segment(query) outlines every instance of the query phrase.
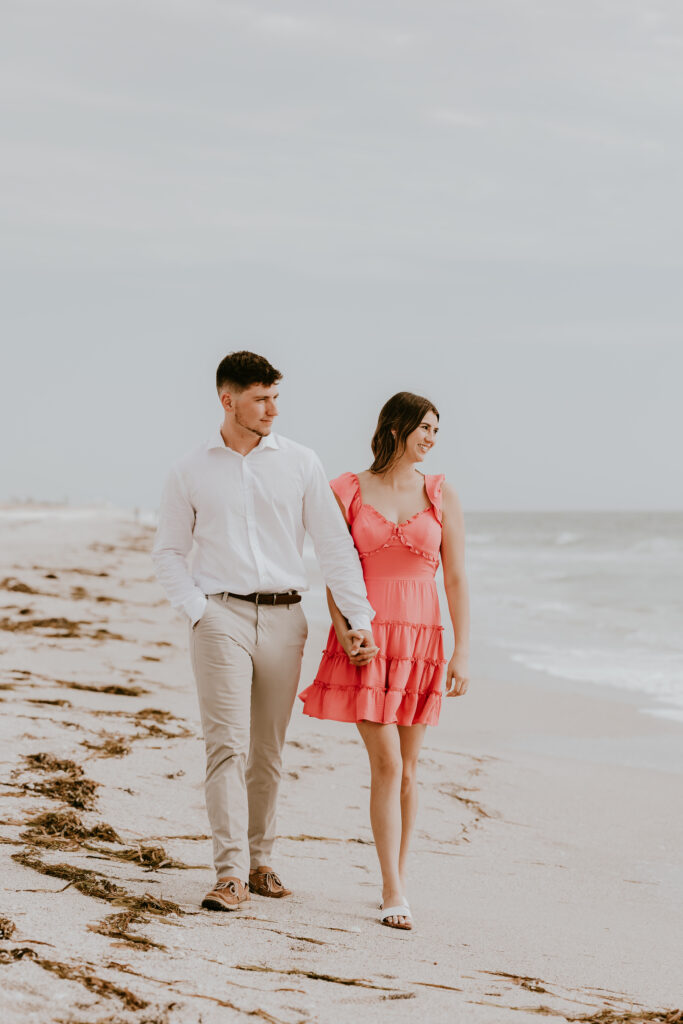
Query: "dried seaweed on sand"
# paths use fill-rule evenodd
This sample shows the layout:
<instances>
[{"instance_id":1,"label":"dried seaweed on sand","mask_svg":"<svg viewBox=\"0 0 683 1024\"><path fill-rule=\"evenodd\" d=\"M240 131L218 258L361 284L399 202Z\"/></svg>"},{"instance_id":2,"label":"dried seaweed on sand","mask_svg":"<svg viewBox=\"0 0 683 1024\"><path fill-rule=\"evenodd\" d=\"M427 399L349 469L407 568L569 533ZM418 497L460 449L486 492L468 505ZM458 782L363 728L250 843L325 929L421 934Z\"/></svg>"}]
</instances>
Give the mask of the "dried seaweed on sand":
<instances>
[{"instance_id":1,"label":"dried seaweed on sand","mask_svg":"<svg viewBox=\"0 0 683 1024\"><path fill-rule=\"evenodd\" d=\"M166 868L189 869L193 866L171 859L162 846L140 844L121 850L107 850L106 855L111 858L139 864L151 870L157 870ZM90 845L88 849L96 849Z\"/></svg>"},{"instance_id":2,"label":"dried seaweed on sand","mask_svg":"<svg viewBox=\"0 0 683 1024\"><path fill-rule=\"evenodd\" d=\"M73 637L80 637L92 639L125 640L122 635L114 633L103 627L94 627L94 623L82 620L70 620L63 617L14 619L4 616L0 621L0 630L12 632L26 632L34 630L48 630L50 636L62 638ZM28 615L32 609L23 609L18 613Z\"/></svg>"},{"instance_id":3,"label":"dried seaweed on sand","mask_svg":"<svg viewBox=\"0 0 683 1024\"><path fill-rule=\"evenodd\" d=\"M38 595L40 592L36 590L14 577L7 577L0 582L0 589L16 593L21 593L33 595Z\"/></svg>"},{"instance_id":4,"label":"dried seaweed on sand","mask_svg":"<svg viewBox=\"0 0 683 1024\"><path fill-rule=\"evenodd\" d=\"M74 778L71 774L57 776L27 786L27 791L58 800L78 809L91 810L95 809L95 794L99 784L89 778Z\"/></svg>"},{"instance_id":5,"label":"dried seaweed on sand","mask_svg":"<svg viewBox=\"0 0 683 1024\"><path fill-rule=\"evenodd\" d=\"M42 781L31 783L23 783L22 788L28 793L40 794L49 798L60 800L78 809L87 810L94 810L96 790L99 784L85 776L82 768L72 760L58 758L48 753L42 752L35 754L25 755L24 760L29 769L49 773L57 773Z\"/></svg>"},{"instance_id":6,"label":"dried seaweed on sand","mask_svg":"<svg viewBox=\"0 0 683 1024\"><path fill-rule=\"evenodd\" d=\"M130 753L131 749L131 743L126 737L119 735L115 735L103 733L101 743L94 743L88 740L82 741L81 745L94 752L92 754L100 757L123 757Z\"/></svg>"},{"instance_id":7,"label":"dried seaweed on sand","mask_svg":"<svg viewBox=\"0 0 683 1024\"><path fill-rule=\"evenodd\" d=\"M683 1024L683 1009L658 1010L654 1011L640 1010L619 1011L611 1008L606 1008L596 1013L566 1019L572 1022L581 1022L581 1024Z\"/></svg>"},{"instance_id":8,"label":"dried seaweed on sand","mask_svg":"<svg viewBox=\"0 0 683 1024\"><path fill-rule=\"evenodd\" d=\"M106 684L98 685L65 680L54 680L58 685L76 690L135 697L147 694L148 690L138 685L128 686L117 684Z\"/></svg>"},{"instance_id":9,"label":"dried seaweed on sand","mask_svg":"<svg viewBox=\"0 0 683 1024\"><path fill-rule=\"evenodd\" d=\"M183 914L182 908L178 904L158 898L146 893L140 896L130 893L98 872L73 866L65 863L47 864L34 853L23 851L12 855L12 859L26 867L48 876L63 879L84 895L103 900L119 906L124 906L132 910L144 911L164 916L170 914Z\"/></svg>"},{"instance_id":10,"label":"dried seaweed on sand","mask_svg":"<svg viewBox=\"0 0 683 1024\"><path fill-rule=\"evenodd\" d=\"M55 848L64 845L72 847L87 839L98 839L102 841L120 843L120 838L113 827L103 822L98 823L91 827L86 826L74 811L64 811L62 812L46 812L27 821L27 830L20 835L24 841L31 844Z\"/></svg>"},{"instance_id":11,"label":"dried seaweed on sand","mask_svg":"<svg viewBox=\"0 0 683 1024\"><path fill-rule=\"evenodd\" d=\"M128 1009L135 1010L145 1009L148 1003L128 990L105 979L96 976L86 964L70 964L62 962L49 960L39 955L31 947L16 947L9 950L0 950L0 964L9 964L25 958L30 959L43 969L64 979L78 982L87 989L102 997L115 997L121 1000Z\"/></svg>"},{"instance_id":12,"label":"dried seaweed on sand","mask_svg":"<svg viewBox=\"0 0 683 1024\"><path fill-rule=\"evenodd\" d=\"M16 930L16 925L8 918L0 915L0 939L5 940L10 939Z\"/></svg>"},{"instance_id":13,"label":"dried seaweed on sand","mask_svg":"<svg viewBox=\"0 0 683 1024\"><path fill-rule=\"evenodd\" d=\"M88 926L90 931L119 940L138 949L155 949L166 950L165 946L141 935L136 934L130 931L132 925L148 923L148 918L136 911L126 911L121 913L107 916L103 921Z\"/></svg>"},{"instance_id":14,"label":"dried seaweed on sand","mask_svg":"<svg viewBox=\"0 0 683 1024\"><path fill-rule=\"evenodd\" d=\"M75 761L68 759L62 759L46 752L41 752L33 754L24 755L23 759L29 769L39 770L47 772L63 772L68 773L75 777L80 777L84 774L82 769Z\"/></svg>"}]
</instances>

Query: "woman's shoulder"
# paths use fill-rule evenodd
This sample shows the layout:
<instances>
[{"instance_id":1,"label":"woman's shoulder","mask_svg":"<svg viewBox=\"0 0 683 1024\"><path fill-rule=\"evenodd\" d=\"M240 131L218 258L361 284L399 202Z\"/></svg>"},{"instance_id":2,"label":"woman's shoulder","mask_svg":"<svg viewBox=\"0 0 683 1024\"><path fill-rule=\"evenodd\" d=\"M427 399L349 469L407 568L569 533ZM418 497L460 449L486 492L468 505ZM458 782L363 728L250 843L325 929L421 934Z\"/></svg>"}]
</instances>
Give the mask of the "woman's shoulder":
<instances>
[{"instance_id":1,"label":"woman's shoulder","mask_svg":"<svg viewBox=\"0 0 683 1024\"><path fill-rule=\"evenodd\" d=\"M451 518L455 513L460 514L461 507L459 498L455 489L446 479L445 474L425 474L425 486L429 499L433 506L438 519L441 523L445 512Z\"/></svg>"},{"instance_id":2,"label":"woman's shoulder","mask_svg":"<svg viewBox=\"0 0 683 1024\"><path fill-rule=\"evenodd\" d=\"M335 492L343 491L358 488L358 475L352 472L346 471L330 481L330 485Z\"/></svg>"},{"instance_id":3,"label":"woman's shoulder","mask_svg":"<svg viewBox=\"0 0 683 1024\"><path fill-rule=\"evenodd\" d=\"M329 482L334 493L343 506L348 516L349 512L360 502L359 498L360 488L357 474L350 472L344 472Z\"/></svg>"}]
</instances>

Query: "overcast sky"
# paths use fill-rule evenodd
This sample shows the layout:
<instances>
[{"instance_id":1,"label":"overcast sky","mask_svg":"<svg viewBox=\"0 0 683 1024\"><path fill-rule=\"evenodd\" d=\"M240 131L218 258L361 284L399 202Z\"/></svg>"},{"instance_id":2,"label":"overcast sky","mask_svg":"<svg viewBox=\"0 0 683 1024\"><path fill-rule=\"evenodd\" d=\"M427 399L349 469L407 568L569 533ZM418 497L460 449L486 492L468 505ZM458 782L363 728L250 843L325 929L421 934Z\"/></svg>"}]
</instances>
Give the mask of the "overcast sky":
<instances>
[{"instance_id":1,"label":"overcast sky","mask_svg":"<svg viewBox=\"0 0 683 1024\"><path fill-rule=\"evenodd\" d=\"M3 453L0 498L107 500L119 505L154 507L168 465L216 427L221 417L213 386L216 363L229 351L247 347L262 353L284 372L279 430L317 449L331 475L369 465L369 438L381 403L398 389L428 394L441 410L441 439L426 468L447 473L468 508L682 508L683 138L683 13L676 0L356 0L234 3L203 0L3 0L0 37L3 155L0 181L3 347L0 423Z\"/></svg>"}]
</instances>

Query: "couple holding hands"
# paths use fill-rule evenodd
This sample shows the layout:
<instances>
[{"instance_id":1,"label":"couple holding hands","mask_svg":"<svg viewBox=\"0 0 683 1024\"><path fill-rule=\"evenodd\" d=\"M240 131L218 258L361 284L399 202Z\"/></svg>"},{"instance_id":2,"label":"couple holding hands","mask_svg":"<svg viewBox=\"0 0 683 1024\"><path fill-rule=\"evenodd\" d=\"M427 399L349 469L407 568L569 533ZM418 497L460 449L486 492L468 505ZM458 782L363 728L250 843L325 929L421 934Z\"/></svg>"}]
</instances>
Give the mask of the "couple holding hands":
<instances>
[{"instance_id":1,"label":"couple holding hands","mask_svg":"<svg viewBox=\"0 0 683 1024\"><path fill-rule=\"evenodd\" d=\"M326 584L332 626L315 680L300 695L306 715L356 724L368 752L371 771L370 818L382 875L381 924L407 930L413 925L406 893L407 855L417 810L416 766L427 726L438 723L445 662L435 574L441 560L456 649L446 667L446 695L464 695L468 684L468 596L464 562L464 523L458 497L441 475L424 475L416 469L436 442L440 414L428 399L406 392L395 394L382 408L372 442L373 464L361 474L346 472L329 484L314 451L272 432L281 375L262 355L235 351L220 362L215 383L225 416L219 432L175 465L163 491L153 555L157 575L173 606L186 612L190 625L190 647L206 748L206 804L212 831L216 884L201 903L208 910L235 911L255 893L275 898L291 895L270 865L276 830L276 808L285 735L296 696L307 629L300 593L308 587L302 553L305 532L310 534Z\"/></svg>"}]
</instances>

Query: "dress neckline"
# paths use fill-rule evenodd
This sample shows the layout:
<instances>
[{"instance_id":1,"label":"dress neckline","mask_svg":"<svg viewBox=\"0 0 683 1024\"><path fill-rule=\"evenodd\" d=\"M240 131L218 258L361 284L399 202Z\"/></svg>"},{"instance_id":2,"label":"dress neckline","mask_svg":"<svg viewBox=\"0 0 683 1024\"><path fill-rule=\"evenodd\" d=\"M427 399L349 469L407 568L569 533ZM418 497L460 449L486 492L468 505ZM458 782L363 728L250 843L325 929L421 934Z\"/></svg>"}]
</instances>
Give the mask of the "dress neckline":
<instances>
[{"instance_id":1,"label":"dress neckline","mask_svg":"<svg viewBox=\"0 0 683 1024\"><path fill-rule=\"evenodd\" d=\"M404 527L425 513L433 509L434 506L430 498L426 485L426 475L421 474L425 481L424 485L429 502L428 506L411 515L408 519L398 522L389 519L385 516L373 505L363 501L361 486L358 474L353 473L356 483L360 505L359 508L367 508L374 512L386 523L396 528Z\"/></svg>"}]
</instances>

